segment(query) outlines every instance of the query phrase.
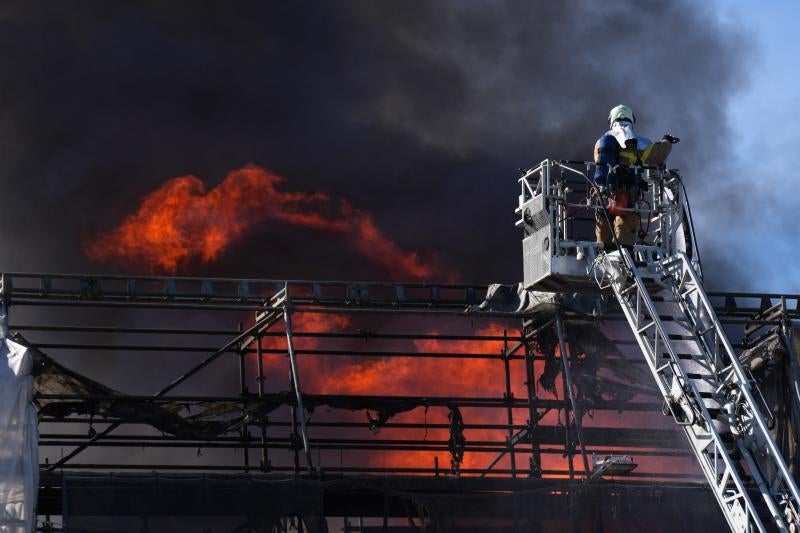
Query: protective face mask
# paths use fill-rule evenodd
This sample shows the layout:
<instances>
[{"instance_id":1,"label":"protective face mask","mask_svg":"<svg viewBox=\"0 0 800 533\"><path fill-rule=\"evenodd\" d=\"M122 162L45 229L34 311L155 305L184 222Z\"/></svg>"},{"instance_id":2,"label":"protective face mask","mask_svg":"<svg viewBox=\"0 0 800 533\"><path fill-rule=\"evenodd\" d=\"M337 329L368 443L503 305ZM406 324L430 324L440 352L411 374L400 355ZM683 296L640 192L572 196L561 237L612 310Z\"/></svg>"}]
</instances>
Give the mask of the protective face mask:
<instances>
[{"instance_id":1,"label":"protective face mask","mask_svg":"<svg viewBox=\"0 0 800 533\"><path fill-rule=\"evenodd\" d=\"M623 149L626 145L627 141L634 140L636 139L632 124L627 121L615 121L610 129L611 133Z\"/></svg>"}]
</instances>

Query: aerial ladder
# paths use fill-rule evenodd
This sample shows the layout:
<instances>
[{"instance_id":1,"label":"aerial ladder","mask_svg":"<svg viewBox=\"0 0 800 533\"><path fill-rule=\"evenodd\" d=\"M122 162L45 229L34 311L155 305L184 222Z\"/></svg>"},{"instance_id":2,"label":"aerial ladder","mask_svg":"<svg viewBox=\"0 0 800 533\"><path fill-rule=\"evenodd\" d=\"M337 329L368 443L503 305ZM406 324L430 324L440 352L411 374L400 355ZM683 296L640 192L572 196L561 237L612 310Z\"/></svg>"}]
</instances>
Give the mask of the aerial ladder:
<instances>
[{"instance_id":1,"label":"aerial ladder","mask_svg":"<svg viewBox=\"0 0 800 533\"><path fill-rule=\"evenodd\" d=\"M800 531L800 492L770 432L769 411L749 369L741 364L703 287L688 201L678 173L661 167L634 167L639 180L640 200L627 210L639 213L643 224L638 244L607 251L602 243L575 238L592 232L595 213L605 217L606 193L590 180L595 164L587 162L544 160L541 164L522 172L517 224L523 231L524 283L526 289L564 293L599 290L619 304L664 400L665 414L670 414L679 425L729 525L733 532ZM582 221L579 213L588 214Z\"/></svg>"}]
</instances>

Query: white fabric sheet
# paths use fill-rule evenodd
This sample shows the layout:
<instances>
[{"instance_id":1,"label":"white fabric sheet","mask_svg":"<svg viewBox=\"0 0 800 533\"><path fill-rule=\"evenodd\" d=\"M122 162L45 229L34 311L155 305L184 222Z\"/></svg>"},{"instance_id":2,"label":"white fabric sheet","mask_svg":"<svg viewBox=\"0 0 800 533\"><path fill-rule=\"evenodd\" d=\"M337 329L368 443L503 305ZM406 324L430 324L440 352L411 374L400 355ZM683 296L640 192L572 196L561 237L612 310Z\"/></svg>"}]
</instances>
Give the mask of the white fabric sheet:
<instances>
[{"instance_id":1,"label":"white fabric sheet","mask_svg":"<svg viewBox=\"0 0 800 533\"><path fill-rule=\"evenodd\" d=\"M33 393L32 358L27 348L7 338L0 337L0 533L27 533L34 530L36 501L38 494L38 434L36 410L32 402Z\"/></svg>"}]
</instances>

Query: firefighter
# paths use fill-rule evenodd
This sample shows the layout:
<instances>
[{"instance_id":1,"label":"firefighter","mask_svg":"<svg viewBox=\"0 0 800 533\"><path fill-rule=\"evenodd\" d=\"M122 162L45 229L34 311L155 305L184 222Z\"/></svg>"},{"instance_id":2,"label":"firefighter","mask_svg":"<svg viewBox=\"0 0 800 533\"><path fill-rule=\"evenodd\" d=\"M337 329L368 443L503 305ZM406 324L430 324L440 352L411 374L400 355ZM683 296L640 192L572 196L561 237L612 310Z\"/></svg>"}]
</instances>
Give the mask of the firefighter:
<instances>
[{"instance_id":1,"label":"firefighter","mask_svg":"<svg viewBox=\"0 0 800 533\"><path fill-rule=\"evenodd\" d=\"M614 234L618 243L624 246L632 246L637 240L640 218L638 213L621 211L620 209L633 208L638 195L638 178L631 169L632 166L656 166L664 164L673 146L679 139L666 133L657 143L635 134L633 128L636 119L632 109L624 105L619 105L610 110L608 121L610 129L596 142L594 150L594 160L597 165L593 181L605 192L599 196L607 201L605 212L601 209L596 212L595 236L598 242L603 242L606 250L612 248L613 240L608 220L612 221Z\"/></svg>"}]
</instances>

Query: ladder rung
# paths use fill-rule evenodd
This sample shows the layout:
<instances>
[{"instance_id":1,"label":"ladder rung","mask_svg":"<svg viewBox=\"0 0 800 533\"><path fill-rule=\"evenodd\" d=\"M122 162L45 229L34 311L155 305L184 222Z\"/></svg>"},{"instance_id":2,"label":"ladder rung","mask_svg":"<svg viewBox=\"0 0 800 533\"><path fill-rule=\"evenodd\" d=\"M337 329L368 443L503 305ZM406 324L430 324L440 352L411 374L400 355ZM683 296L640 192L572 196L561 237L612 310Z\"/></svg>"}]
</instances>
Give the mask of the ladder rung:
<instances>
[{"instance_id":1,"label":"ladder rung","mask_svg":"<svg viewBox=\"0 0 800 533\"><path fill-rule=\"evenodd\" d=\"M679 316L679 313L676 313L677 309L678 302L675 300L670 300L662 299L657 301L653 301L654 305L663 312L669 313L669 316Z\"/></svg>"},{"instance_id":2,"label":"ladder rung","mask_svg":"<svg viewBox=\"0 0 800 533\"><path fill-rule=\"evenodd\" d=\"M676 300L667 296L657 294L652 296L651 297L652 301L656 303L665 302L675 302Z\"/></svg>"},{"instance_id":3,"label":"ladder rung","mask_svg":"<svg viewBox=\"0 0 800 533\"><path fill-rule=\"evenodd\" d=\"M693 360L696 356L695 354L683 353L676 353L676 357L681 360ZM665 353L663 357L669 357L669 355Z\"/></svg>"}]
</instances>

